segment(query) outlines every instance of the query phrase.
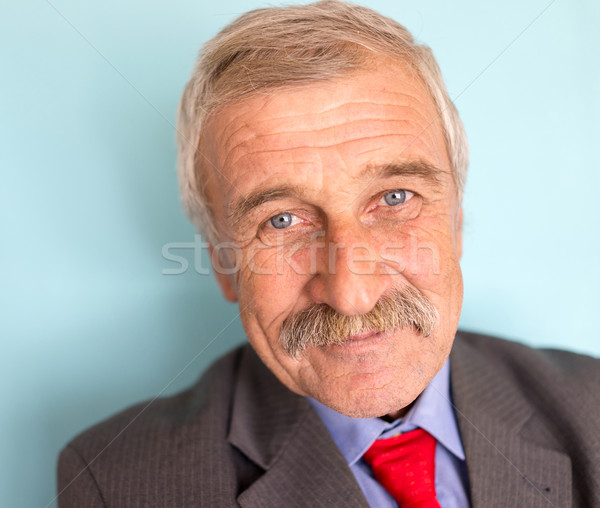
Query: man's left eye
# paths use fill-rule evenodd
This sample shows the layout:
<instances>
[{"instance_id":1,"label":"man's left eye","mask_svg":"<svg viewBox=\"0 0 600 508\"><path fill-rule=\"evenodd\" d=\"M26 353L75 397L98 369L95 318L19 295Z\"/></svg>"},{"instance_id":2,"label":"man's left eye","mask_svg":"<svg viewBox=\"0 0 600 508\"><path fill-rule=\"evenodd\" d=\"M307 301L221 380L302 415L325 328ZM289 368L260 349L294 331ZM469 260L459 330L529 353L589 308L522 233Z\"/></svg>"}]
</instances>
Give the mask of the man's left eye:
<instances>
[{"instance_id":1,"label":"man's left eye","mask_svg":"<svg viewBox=\"0 0 600 508\"><path fill-rule=\"evenodd\" d=\"M396 206L404 203L410 199L414 196L413 192L401 189L391 191L384 194L383 199L386 204L390 206Z\"/></svg>"}]
</instances>

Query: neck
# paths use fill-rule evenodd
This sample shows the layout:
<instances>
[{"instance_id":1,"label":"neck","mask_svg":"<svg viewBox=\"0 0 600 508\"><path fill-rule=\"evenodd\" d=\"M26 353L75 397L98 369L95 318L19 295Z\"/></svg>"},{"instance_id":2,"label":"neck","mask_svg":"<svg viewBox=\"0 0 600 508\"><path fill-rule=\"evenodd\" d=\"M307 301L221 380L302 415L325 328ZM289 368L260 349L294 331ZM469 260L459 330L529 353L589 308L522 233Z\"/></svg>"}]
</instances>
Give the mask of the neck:
<instances>
[{"instance_id":1,"label":"neck","mask_svg":"<svg viewBox=\"0 0 600 508\"><path fill-rule=\"evenodd\" d=\"M414 400L412 403L405 407L399 410L392 412L380 417L383 420L387 422L392 422L406 415L410 409L411 409L414 404Z\"/></svg>"}]
</instances>

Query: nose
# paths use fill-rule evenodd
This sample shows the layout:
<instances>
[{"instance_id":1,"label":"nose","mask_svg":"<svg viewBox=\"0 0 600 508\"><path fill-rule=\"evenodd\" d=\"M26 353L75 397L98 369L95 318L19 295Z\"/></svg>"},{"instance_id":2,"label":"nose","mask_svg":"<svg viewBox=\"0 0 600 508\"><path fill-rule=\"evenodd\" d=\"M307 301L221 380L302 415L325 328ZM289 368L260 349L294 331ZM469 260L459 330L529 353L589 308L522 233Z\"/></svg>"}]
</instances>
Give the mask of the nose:
<instances>
[{"instance_id":1,"label":"nose","mask_svg":"<svg viewBox=\"0 0 600 508\"><path fill-rule=\"evenodd\" d=\"M384 263L380 261L375 242L363 228L356 226L354 232L345 227L337 233L329 232L326 237L325 247L317 258L317 271L310 283L310 295L314 302L327 304L342 314L350 316L364 314L372 310L379 298L392 287L392 277Z\"/></svg>"}]
</instances>

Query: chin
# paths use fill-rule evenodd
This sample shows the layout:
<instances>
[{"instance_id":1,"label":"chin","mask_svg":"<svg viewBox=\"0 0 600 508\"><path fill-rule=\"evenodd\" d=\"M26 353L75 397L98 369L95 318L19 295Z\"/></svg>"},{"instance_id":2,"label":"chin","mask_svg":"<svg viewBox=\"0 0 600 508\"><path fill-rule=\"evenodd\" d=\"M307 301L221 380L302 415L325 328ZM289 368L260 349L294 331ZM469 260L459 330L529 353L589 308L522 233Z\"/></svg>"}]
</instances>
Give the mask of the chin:
<instances>
[{"instance_id":1,"label":"chin","mask_svg":"<svg viewBox=\"0 0 600 508\"><path fill-rule=\"evenodd\" d=\"M396 389L393 394L385 393L377 394L370 390L367 390L361 393L355 393L343 398L330 397L318 398L319 401L338 412L352 418L372 418L383 417L389 415L395 415L395 417L402 415L420 394L416 393L413 398L411 394L401 393Z\"/></svg>"}]
</instances>

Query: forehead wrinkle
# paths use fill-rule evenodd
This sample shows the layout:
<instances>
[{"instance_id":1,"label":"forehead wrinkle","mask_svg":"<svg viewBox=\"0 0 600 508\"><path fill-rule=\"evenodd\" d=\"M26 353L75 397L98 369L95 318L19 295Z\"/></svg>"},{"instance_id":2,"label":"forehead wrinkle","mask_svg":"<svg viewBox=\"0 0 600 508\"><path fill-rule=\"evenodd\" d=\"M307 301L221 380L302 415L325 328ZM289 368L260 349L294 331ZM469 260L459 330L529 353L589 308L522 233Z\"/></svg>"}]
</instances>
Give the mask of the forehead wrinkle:
<instances>
[{"instance_id":1,"label":"forehead wrinkle","mask_svg":"<svg viewBox=\"0 0 600 508\"><path fill-rule=\"evenodd\" d=\"M329 131L333 131L367 122L387 124L391 123L398 124L402 124L409 123L409 120L403 120L393 119L385 120L375 119L356 120L349 122L342 122L338 124L318 129L311 129L295 131L290 131L255 135L242 140L236 145L227 150L225 161L226 164L233 153L242 149L249 143L256 141L268 145L268 139L274 139L273 145L283 144L286 141L293 140L294 136L301 138L303 134L313 135L314 134L325 134ZM245 155L252 155L258 153L282 152L287 150L317 148L318 149L327 149L339 145L393 135L398 135L398 133L384 133L371 136L361 136L359 132L354 138L339 142L334 140L333 144L300 144L293 146L285 146L282 148L274 148L262 150L258 150L244 154L237 159L231 164L235 165Z\"/></svg>"},{"instance_id":2,"label":"forehead wrinkle","mask_svg":"<svg viewBox=\"0 0 600 508\"><path fill-rule=\"evenodd\" d=\"M403 124L410 123L410 120L394 118L385 119L379 118L362 118L349 121L343 121L336 124L318 128L309 128L301 130L287 130L283 132L260 134L255 135L252 139L261 140L267 140L270 138L280 138L285 139L294 136L300 137L304 134L309 134L311 135L316 133L325 134L329 131L338 131L368 122L372 124ZM240 145L248 142L248 139L242 141L237 145L232 148L232 150L237 149ZM315 149L322 146L326 147L329 145L314 145ZM367 139L369 138L356 137L354 140Z\"/></svg>"},{"instance_id":3,"label":"forehead wrinkle","mask_svg":"<svg viewBox=\"0 0 600 508\"><path fill-rule=\"evenodd\" d=\"M376 121L404 121L404 117L403 112L409 109L412 113L417 112L420 116L424 116L420 111L410 104L379 103L364 101L362 102L349 102L324 110L297 115L282 115L261 119L253 119L252 124L256 130L260 131L260 127L266 124L271 128L279 128L288 133L317 132L325 130L329 128L336 128L341 125L361 122ZM343 121L334 123L320 128L316 128L310 123L326 123L329 113L336 113L341 109L351 109L355 106L361 105L369 106L370 110L366 112L358 111L354 112L358 117L347 122ZM286 130L286 124L296 127L298 124L302 125L305 118L314 119L318 117L319 122L310 122L306 129L302 129ZM228 136L226 142L229 142L232 136ZM377 107L376 111L372 111L373 107ZM264 134L256 134L257 138ZM244 125L248 126L248 123L244 121ZM240 129L231 133L234 134Z\"/></svg>"},{"instance_id":4,"label":"forehead wrinkle","mask_svg":"<svg viewBox=\"0 0 600 508\"><path fill-rule=\"evenodd\" d=\"M339 130L357 125L366 124L398 124L401 129L405 124L415 123L425 131L435 123L435 116L430 118L429 112L421 111L410 106L390 105L385 105L383 111L370 111L366 114L361 115L359 118L345 119L320 127L316 127L310 124L305 128L287 128L280 126L272 125L272 128L277 126L280 130L276 132L256 133L250 138L259 140L264 139L316 133L326 133L331 130ZM299 120L307 116L311 117L315 115L303 115L298 117L294 116L284 117L293 121L292 127L297 127ZM255 122L256 127L266 123L270 124L277 123L274 119ZM250 137L241 140L230 149L236 149L239 145L248 141ZM408 109L409 115L402 114ZM326 122L312 122L324 124ZM408 119L411 115L414 118Z\"/></svg>"},{"instance_id":5,"label":"forehead wrinkle","mask_svg":"<svg viewBox=\"0 0 600 508\"><path fill-rule=\"evenodd\" d=\"M216 109L210 114L209 121L206 128L212 135L214 141L226 145L234 135L245 128L249 128L248 122L243 119L244 115L248 113L248 106L243 100L241 103L224 105ZM225 119L224 125L221 121ZM232 132L228 133L229 129Z\"/></svg>"},{"instance_id":6,"label":"forehead wrinkle","mask_svg":"<svg viewBox=\"0 0 600 508\"><path fill-rule=\"evenodd\" d=\"M239 126L236 128L224 138L222 139L222 143L227 153L231 150L227 147L230 145L232 139L242 131L246 130L250 131L250 127L246 121L241 121ZM255 136L250 132L244 139L243 142L253 138ZM223 135L228 130L225 127ZM229 125L235 125L232 121Z\"/></svg>"},{"instance_id":7,"label":"forehead wrinkle","mask_svg":"<svg viewBox=\"0 0 600 508\"><path fill-rule=\"evenodd\" d=\"M370 148L356 152L356 156L363 156L370 153L382 151L380 147L376 147L374 148Z\"/></svg>"},{"instance_id":8,"label":"forehead wrinkle","mask_svg":"<svg viewBox=\"0 0 600 508\"><path fill-rule=\"evenodd\" d=\"M391 95L406 97L410 99L404 104L388 101L362 100L343 100L339 103L330 107L323 108L313 111L308 111L302 114L282 115L278 115L266 118L257 122L256 125L260 125L267 122L273 122L278 120L283 121L292 119L295 122L306 117L317 116L327 116L332 113L336 113L340 110L357 108L355 109L359 109L364 106L371 108L376 107L383 109L387 112L394 109L413 108L410 103L413 101L420 105L427 105L412 94L382 91Z\"/></svg>"},{"instance_id":9,"label":"forehead wrinkle","mask_svg":"<svg viewBox=\"0 0 600 508\"><path fill-rule=\"evenodd\" d=\"M259 150L249 153L243 153L230 164L233 166L239 164L241 160L259 154L282 153L291 152L296 150L333 149L341 149L343 146L354 143L367 141L371 139L380 139L392 137L407 137L411 135L406 134L392 133L390 134L380 134L372 136L366 136L350 140L340 142L336 142L332 144L314 145L301 145L291 148L289 147L277 149ZM231 157L231 152L229 152L227 157ZM421 138L412 138L414 140ZM407 147L410 146L411 142Z\"/></svg>"},{"instance_id":10,"label":"forehead wrinkle","mask_svg":"<svg viewBox=\"0 0 600 508\"><path fill-rule=\"evenodd\" d=\"M243 119L244 114L252 114L255 109L259 112L264 108L264 103L257 108L246 107L239 110L223 129L225 132L238 122L242 122L240 126L236 126L225 138L221 137L225 155L224 167L232 157L232 153L240 149L246 144L250 143L254 140L265 140L315 133L325 133L343 128L350 128L355 125L372 122L399 124L415 121L415 116L427 126L422 130L426 131L436 120L429 118L431 112L435 113L435 107L429 112L409 104L395 104L387 102L352 101L340 104L324 110L298 115L275 116L261 120L253 118L251 124ZM326 123L327 118L322 118L323 114L333 113L341 109L351 109L358 105L359 109L356 114L362 113L361 105L376 107L376 111L368 110L368 116L346 122L344 121L320 128L314 128L309 124L306 129L285 131L285 123L291 123L295 126L306 118L310 119L316 117L312 123ZM281 129L283 132L261 134L256 132L265 124L272 129ZM384 91L389 94L408 97L412 102L423 103L415 95ZM316 145L315 148L330 148L332 145ZM249 130L248 134L241 137L240 133L245 130ZM409 115L402 114L409 109ZM412 120L404 119L412 115ZM303 144L299 148L307 148ZM425 104L431 106L426 100ZM233 141L237 142L232 146Z\"/></svg>"},{"instance_id":11,"label":"forehead wrinkle","mask_svg":"<svg viewBox=\"0 0 600 508\"><path fill-rule=\"evenodd\" d=\"M265 124L276 126L281 123L292 122L296 125L302 122L303 119L317 116L324 117L341 109L351 109L362 106L377 107L377 113L380 117L373 117L370 111L369 116L353 120L351 122L369 121L378 120L383 121L402 120L402 115L396 116L397 110L415 110L414 106L407 104L398 104L387 102L366 101L357 101L343 102L332 107L312 112L308 112L300 115L279 115L258 120L254 118L252 120L252 126L259 127ZM224 140L222 136L224 146L227 146L235 135L240 131L251 126L247 121L241 120L242 125L232 131ZM257 112L240 110L228 123L230 125L237 123L243 115L248 114L255 116ZM414 96L409 94L388 92L391 94L405 96L420 104L424 104ZM288 132L306 132L317 131L317 129L310 127L304 130L290 131ZM341 124L335 124L322 129L333 128ZM224 127L223 131L227 131L228 127ZM233 105L229 110L234 110Z\"/></svg>"}]
</instances>

